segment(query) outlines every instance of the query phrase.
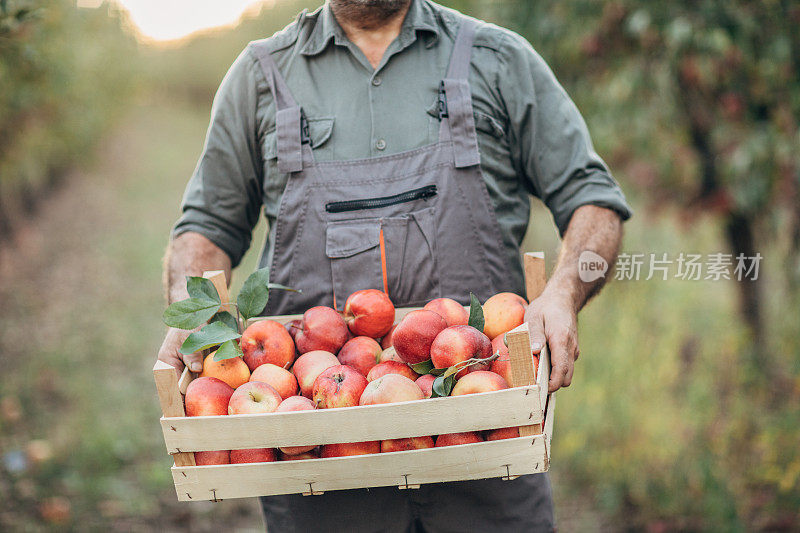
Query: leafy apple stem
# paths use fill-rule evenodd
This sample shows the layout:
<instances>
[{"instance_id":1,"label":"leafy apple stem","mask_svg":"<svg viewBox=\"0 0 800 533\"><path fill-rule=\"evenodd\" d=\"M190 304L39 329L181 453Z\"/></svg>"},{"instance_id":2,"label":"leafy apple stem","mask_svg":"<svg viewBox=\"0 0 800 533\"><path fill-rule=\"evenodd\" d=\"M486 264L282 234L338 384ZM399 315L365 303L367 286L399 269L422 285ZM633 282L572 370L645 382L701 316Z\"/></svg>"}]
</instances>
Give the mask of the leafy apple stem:
<instances>
[{"instance_id":1,"label":"leafy apple stem","mask_svg":"<svg viewBox=\"0 0 800 533\"><path fill-rule=\"evenodd\" d=\"M232 302L229 304L235 306L237 314L237 324L239 327L239 333L243 333L244 328L245 330L247 325L246 323L246 319L243 320L240 313L238 304Z\"/></svg>"}]
</instances>

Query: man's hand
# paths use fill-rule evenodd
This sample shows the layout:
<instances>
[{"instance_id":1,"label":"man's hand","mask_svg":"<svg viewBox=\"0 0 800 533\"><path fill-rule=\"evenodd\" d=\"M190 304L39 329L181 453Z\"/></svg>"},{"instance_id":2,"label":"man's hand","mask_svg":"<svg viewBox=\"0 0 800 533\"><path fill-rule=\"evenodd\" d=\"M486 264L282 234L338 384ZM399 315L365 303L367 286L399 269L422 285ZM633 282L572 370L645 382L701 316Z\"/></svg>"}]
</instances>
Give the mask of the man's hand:
<instances>
[{"instance_id":1,"label":"man's hand","mask_svg":"<svg viewBox=\"0 0 800 533\"><path fill-rule=\"evenodd\" d=\"M196 352L189 355L185 355L180 352L180 347L189 335L200 328L191 331L174 328L169 328L158 354L158 359L176 368L180 372L186 364L192 372L201 372L203 365L202 352Z\"/></svg>"},{"instance_id":2,"label":"man's hand","mask_svg":"<svg viewBox=\"0 0 800 533\"><path fill-rule=\"evenodd\" d=\"M617 213L608 209L591 205L584 205L575 210L565 233L557 265L542 294L531 303L526 311L525 320L529 325L534 353L538 354L546 342L549 347L551 363L551 371L549 379L549 392L554 392L560 388L569 386L572 382L574 363L579 354L577 334L577 313L591 297L599 291L605 282L605 277L586 282L580 279L578 265L580 254L585 251L590 251L602 257L609 265L608 276L617 257L622 235L622 221Z\"/></svg>"},{"instance_id":3,"label":"man's hand","mask_svg":"<svg viewBox=\"0 0 800 533\"><path fill-rule=\"evenodd\" d=\"M560 388L570 386L572 380L574 368L574 361L579 357L579 351L577 333L577 318L572 302L566 299L548 295L543 293L540 297L533 301L528 307L525 314L525 320L528 324L534 354L539 354L547 342L549 349L552 368L549 380L549 392L554 392Z\"/></svg>"},{"instance_id":4,"label":"man's hand","mask_svg":"<svg viewBox=\"0 0 800 533\"><path fill-rule=\"evenodd\" d=\"M186 276L200 276L206 270L224 270L228 281L231 277L231 261L227 254L205 237L197 233L187 232L170 241L164 260L164 284L168 304L185 299L188 295L186 288ZM182 371L185 363L193 373L202 371L202 354L199 352L188 355L180 354L180 347L192 331L173 328L169 328L158 355L158 359Z\"/></svg>"}]
</instances>

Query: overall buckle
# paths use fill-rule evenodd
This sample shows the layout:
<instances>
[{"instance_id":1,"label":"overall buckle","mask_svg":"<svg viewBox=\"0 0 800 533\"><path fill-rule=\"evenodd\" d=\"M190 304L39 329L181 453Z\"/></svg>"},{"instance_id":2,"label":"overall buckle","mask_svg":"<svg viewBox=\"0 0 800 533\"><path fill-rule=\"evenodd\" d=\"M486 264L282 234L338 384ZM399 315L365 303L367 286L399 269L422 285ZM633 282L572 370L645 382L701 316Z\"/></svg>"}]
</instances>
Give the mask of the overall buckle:
<instances>
[{"instance_id":1,"label":"overall buckle","mask_svg":"<svg viewBox=\"0 0 800 533\"><path fill-rule=\"evenodd\" d=\"M444 118L448 117L447 101L444 83L443 79L440 83L438 97L438 117L440 121Z\"/></svg>"}]
</instances>

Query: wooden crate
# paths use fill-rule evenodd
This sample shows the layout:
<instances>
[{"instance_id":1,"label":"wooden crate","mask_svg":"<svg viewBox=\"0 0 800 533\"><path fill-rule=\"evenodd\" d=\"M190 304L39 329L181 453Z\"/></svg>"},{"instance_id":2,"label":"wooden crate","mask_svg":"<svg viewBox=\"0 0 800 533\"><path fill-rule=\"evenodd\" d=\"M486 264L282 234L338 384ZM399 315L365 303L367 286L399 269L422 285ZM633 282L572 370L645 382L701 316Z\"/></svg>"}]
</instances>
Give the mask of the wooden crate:
<instances>
[{"instance_id":1,"label":"wooden crate","mask_svg":"<svg viewBox=\"0 0 800 533\"><path fill-rule=\"evenodd\" d=\"M161 424L168 453L175 457L172 472L178 499L182 501L210 500L297 493L316 495L325 491L395 485L402 489L418 488L421 484L498 477L506 480L548 470L555 398L548 394L549 358L545 349L540 356L538 379L534 379L534 365L527 325L523 324L507 334L511 360L513 388L494 392L390 404L320 410L246 415L185 417L182 394L193 377L187 370L179 377L175 368L158 361L153 370L164 415ZM229 465L195 466L193 452L198 451L312 445L389 439L469 431L487 430L521 425L519 438L445 447L357 456ZM525 269L529 301L539 295L544 285L544 263L542 254L525 254ZM208 273L226 302L227 290L222 272ZM283 324L301 315L268 317ZM413 309L397 309L396 321Z\"/></svg>"}]
</instances>

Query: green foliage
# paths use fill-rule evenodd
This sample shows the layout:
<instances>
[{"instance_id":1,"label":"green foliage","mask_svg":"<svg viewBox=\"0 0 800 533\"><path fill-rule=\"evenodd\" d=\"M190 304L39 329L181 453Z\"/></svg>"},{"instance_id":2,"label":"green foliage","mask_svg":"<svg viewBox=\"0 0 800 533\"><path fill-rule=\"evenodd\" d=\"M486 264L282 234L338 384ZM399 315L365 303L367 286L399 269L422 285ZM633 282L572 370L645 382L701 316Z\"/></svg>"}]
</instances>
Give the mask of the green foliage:
<instances>
[{"instance_id":1,"label":"green foliage","mask_svg":"<svg viewBox=\"0 0 800 533\"><path fill-rule=\"evenodd\" d=\"M474 294L470 292L470 310L469 314L468 325L482 332L485 325L485 320L482 307L478 299Z\"/></svg>"},{"instance_id":2,"label":"green foliage","mask_svg":"<svg viewBox=\"0 0 800 533\"><path fill-rule=\"evenodd\" d=\"M190 297L194 298L211 300L220 304L222 303L219 294L214 285L209 279L197 276L187 276L187 291Z\"/></svg>"},{"instance_id":3,"label":"green foliage","mask_svg":"<svg viewBox=\"0 0 800 533\"><path fill-rule=\"evenodd\" d=\"M164 312L163 317L164 323L170 327L188 330L198 327L205 323L215 315L220 306L220 302L201 298L188 298L171 304Z\"/></svg>"},{"instance_id":4,"label":"green foliage","mask_svg":"<svg viewBox=\"0 0 800 533\"><path fill-rule=\"evenodd\" d=\"M240 338L241 336L237 329L233 329L221 321L211 322L200 330L190 334L181 346L180 352L186 355L210 348Z\"/></svg>"},{"instance_id":5,"label":"green foliage","mask_svg":"<svg viewBox=\"0 0 800 533\"><path fill-rule=\"evenodd\" d=\"M432 384L432 398L443 397L449 396L456 382L455 375L453 374L446 376L437 376Z\"/></svg>"},{"instance_id":6,"label":"green foliage","mask_svg":"<svg viewBox=\"0 0 800 533\"><path fill-rule=\"evenodd\" d=\"M418 374L422 375L431 373L431 371L435 369L431 360L427 360L419 363L410 364L409 366Z\"/></svg>"},{"instance_id":7,"label":"green foliage","mask_svg":"<svg viewBox=\"0 0 800 533\"><path fill-rule=\"evenodd\" d=\"M237 319L230 313L226 311L223 311L218 313L211 318L210 322L218 321L226 325L231 329L239 331L239 325Z\"/></svg>"},{"instance_id":8,"label":"green foliage","mask_svg":"<svg viewBox=\"0 0 800 533\"><path fill-rule=\"evenodd\" d=\"M217 361L238 357L243 357L243 353L238 342L234 338L221 344L214 354L214 360Z\"/></svg>"},{"instance_id":9,"label":"green foliage","mask_svg":"<svg viewBox=\"0 0 800 533\"><path fill-rule=\"evenodd\" d=\"M37 195L56 184L67 171L85 158L111 121L117 116L131 92L137 53L135 41L123 28L124 21L116 8L109 5L90 10L76 8L74 0L7 0L0 4L0 104L0 230L5 232L13 220L20 220L33 205Z\"/></svg>"}]
</instances>

